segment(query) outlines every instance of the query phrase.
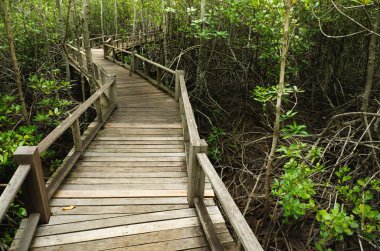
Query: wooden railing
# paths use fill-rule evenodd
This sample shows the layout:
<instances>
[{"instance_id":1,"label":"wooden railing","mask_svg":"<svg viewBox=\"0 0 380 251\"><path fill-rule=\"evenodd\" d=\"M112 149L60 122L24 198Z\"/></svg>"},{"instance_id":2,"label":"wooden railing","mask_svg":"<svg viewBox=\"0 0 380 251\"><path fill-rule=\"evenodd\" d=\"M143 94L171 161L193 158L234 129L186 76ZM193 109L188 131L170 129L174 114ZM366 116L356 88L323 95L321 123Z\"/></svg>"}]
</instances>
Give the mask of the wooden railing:
<instances>
[{"instance_id":1,"label":"wooden railing","mask_svg":"<svg viewBox=\"0 0 380 251\"><path fill-rule=\"evenodd\" d=\"M0 223L20 189L22 189L23 200L29 216L19 244L18 250L27 250L33 237L38 222L43 223L48 223L51 215L50 207L48 202L65 177L77 161L83 154L84 151L97 133L116 106L117 99L116 84L116 77L107 75L100 67L94 64L95 74L95 80L100 88L85 101L76 108L74 112L70 115L48 135L36 146L22 146L18 147L14 154L15 162L19 165L10 181L1 195L0 200ZM73 152L54 173L47 183L45 183L40 155L45 151L69 128L71 129L74 145ZM79 121L80 116L94 104L95 104L97 116L96 121L96 125L90 129L82 141ZM108 101L102 103L101 97L108 91ZM82 55L81 52L76 54Z\"/></svg>"},{"instance_id":2,"label":"wooden railing","mask_svg":"<svg viewBox=\"0 0 380 251\"><path fill-rule=\"evenodd\" d=\"M149 82L163 90L169 94L174 97L176 92L175 90L164 84L162 80L165 75L170 75L176 79L177 79L181 71L175 71L169 68L157 63L150 60L138 54L134 51L130 51L111 45L113 43L108 40L104 45L104 58L105 58L125 68L130 70L130 76L132 76L133 72L137 73L149 81ZM149 76L149 65L151 69L156 70L155 79ZM125 56L128 56L130 59L130 63L126 63Z\"/></svg>"},{"instance_id":3,"label":"wooden railing","mask_svg":"<svg viewBox=\"0 0 380 251\"><path fill-rule=\"evenodd\" d=\"M143 33L133 35L129 34L125 36L111 37L112 39L110 43L110 45L120 48L130 48L135 46L140 45L146 42L158 41L160 34L154 31L151 32Z\"/></svg>"},{"instance_id":4,"label":"wooden railing","mask_svg":"<svg viewBox=\"0 0 380 251\"><path fill-rule=\"evenodd\" d=\"M212 250L224 250L217 237L217 233L213 225L210 217L204 204L205 182L205 177L208 177L224 211L230 222L234 230L239 242L246 251L263 250L261 246L224 184L206 155L207 151L207 143L199 136L196 122L187 91L184 71L170 69L135 53L130 51L119 48L108 43L104 43L104 57L130 70L130 75L137 73L174 97L179 104L185 143L186 161L188 177L188 185L187 192L188 202L190 207L195 207L205 234ZM171 74L175 79L175 85L174 90L160 82L162 74ZM157 73L155 80L150 77L147 71L148 65L155 68ZM129 55L132 61L128 65L124 60L124 55ZM138 69L138 61L142 62L144 70Z\"/></svg>"}]
</instances>

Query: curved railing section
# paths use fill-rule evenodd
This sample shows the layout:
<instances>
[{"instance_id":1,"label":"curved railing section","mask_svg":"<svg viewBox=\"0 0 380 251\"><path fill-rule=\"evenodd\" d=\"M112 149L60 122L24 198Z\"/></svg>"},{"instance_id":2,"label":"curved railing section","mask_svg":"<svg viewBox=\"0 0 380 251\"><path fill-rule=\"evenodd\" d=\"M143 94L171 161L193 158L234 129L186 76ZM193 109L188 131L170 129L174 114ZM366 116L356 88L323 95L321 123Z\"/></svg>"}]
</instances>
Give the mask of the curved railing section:
<instances>
[{"instance_id":1,"label":"curved railing section","mask_svg":"<svg viewBox=\"0 0 380 251\"><path fill-rule=\"evenodd\" d=\"M221 206L229 220L241 245L248 251L264 250L263 249L230 194L207 156L207 144L204 139L201 139L198 133L197 126L193 111L188 94L184 75L184 71L170 69L135 53L131 46L132 51L124 49L114 45L110 39L104 45L104 57L130 70L130 75L136 73L143 77L175 98L179 103L185 143L186 161L188 176L188 190L187 194L189 206L195 207L202 226L212 250L222 250L222 246L218 240L216 232L212 225L212 221L206 210L203 200L205 189L205 177L207 176L213 187L215 194L219 200ZM165 73L173 76L175 80L174 90L160 81ZM149 66L155 68L156 72L156 79L150 77L147 70ZM125 56L130 56L130 61L129 65L125 60Z\"/></svg>"}]
</instances>

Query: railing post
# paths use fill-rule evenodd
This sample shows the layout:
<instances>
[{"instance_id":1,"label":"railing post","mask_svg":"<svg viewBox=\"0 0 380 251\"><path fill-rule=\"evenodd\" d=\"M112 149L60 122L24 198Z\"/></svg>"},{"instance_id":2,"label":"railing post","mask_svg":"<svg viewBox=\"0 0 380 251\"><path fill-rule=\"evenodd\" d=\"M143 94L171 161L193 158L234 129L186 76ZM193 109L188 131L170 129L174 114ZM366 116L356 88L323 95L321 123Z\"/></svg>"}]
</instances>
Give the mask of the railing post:
<instances>
[{"instance_id":1,"label":"railing post","mask_svg":"<svg viewBox=\"0 0 380 251\"><path fill-rule=\"evenodd\" d=\"M116 52L115 48L112 48L113 56L112 55L113 61L114 63L116 59Z\"/></svg>"},{"instance_id":2,"label":"railing post","mask_svg":"<svg viewBox=\"0 0 380 251\"><path fill-rule=\"evenodd\" d=\"M93 64L94 74L95 80L99 80L99 70L98 66L94 63Z\"/></svg>"},{"instance_id":3,"label":"railing post","mask_svg":"<svg viewBox=\"0 0 380 251\"><path fill-rule=\"evenodd\" d=\"M133 49L131 57L130 73L130 77L134 76L133 75L133 71L134 73L136 69L136 61L135 52Z\"/></svg>"},{"instance_id":4,"label":"railing post","mask_svg":"<svg viewBox=\"0 0 380 251\"><path fill-rule=\"evenodd\" d=\"M40 223L44 224L48 223L50 218L51 214L43 172L42 168L41 161L37 146L21 146L17 148L14 154L14 158L16 163L20 165L31 165L31 169L24 183L23 188L23 199L25 203L26 208L29 214L36 213L40 213Z\"/></svg>"},{"instance_id":5,"label":"railing post","mask_svg":"<svg viewBox=\"0 0 380 251\"><path fill-rule=\"evenodd\" d=\"M83 154L83 147L82 143L80 130L79 119L78 119L72 124L71 128L73 137L74 147L75 145L75 151L77 151L81 153L82 156Z\"/></svg>"},{"instance_id":6,"label":"railing post","mask_svg":"<svg viewBox=\"0 0 380 251\"><path fill-rule=\"evenodd\" d=\"M108 43L104 43L103 46L104 55L104 59L106 59L108 55Z\"/></svg>"},{"instance_id":7,"label":"railing post","mask_svg":"<svg viewBox=\"0 0 380 251\"><path fill-rule=\"evenodd\" d=\"M176 70L175 73L175 99L178 103L179 100L180 90L180 76L184 76L184 71L182 70Z\"/></svg>"},{"instance_id":8,"label":"railing post","mask_svg":"<svg viewBox=\"0 0 380 251\"><path fill-rule=\"evenodd\" d=\"M103 112L101 101L101 95L95 102L96 111L97 117L97 121L102 124L104 123Z\"/></svg>"},{"instance_id":9,"label":"railing post","mask_svg":"<svg viewBox=\"0 0 380 251\"><path fill-rule=\"evenodd\" d=\"M194 198L198 197L201 200L203 200L205 187L205 174L202 169L197 160L197 153L207 153L207 144L204 139L194 142L190 140L189 149L189 155L187 164L188 172L188 180L187 199L190 207L195 207Z\"/></svg>"},{"instance_id":10,"label":"railing post","mask_svg":"<svg viewBox=\"0 0 380 251\"><path fill-rule=\"evenodd\" d=\"M120 51L121 61L120 59L122 67L124 67L124 60L123 51Z\"/></svg>"},{"instance_id":11,"label":"railing post","mask_svg":"<svg viewBox=\"0 0 380 251\"><path fill-rule=\"evenodd\" d=\"M148 76L146 77L150 76L148 74L148 70L147 63L145 62L143 62L144 72L145 76Z\"/></svg>"},{"instance_id":12,"label":"railing post","mask_svg":"<svg viewBox=\"0 0 380 251\"><path fill-rule=\"evenodd\" d=\"M106 77L104 72L102 71L100 71L100 79L103 87L103 85L104 85L106 81Z\"/></svg>"},{"instance_id":13,"label":"railing post","mask_svg":"<svg viewBox=\"0 0 380 251\"><path fill-rule=\"evenodd\" d=\"M114 81L114 82L111 86L110 97L109 99L111 104L116 104L117 106L117 88L116 75L113 75Z\"/></svg>"},{"instance_id":14,"label":"railing post","mask_svg":"<svg viewBox=\"0 0 380 251\"><path fill-rule=\"evenodd\" d=\"M161 79L161 68L157 67L157 73L156 77L157 85L160 85Z\"/></svg>"}]
</instances>

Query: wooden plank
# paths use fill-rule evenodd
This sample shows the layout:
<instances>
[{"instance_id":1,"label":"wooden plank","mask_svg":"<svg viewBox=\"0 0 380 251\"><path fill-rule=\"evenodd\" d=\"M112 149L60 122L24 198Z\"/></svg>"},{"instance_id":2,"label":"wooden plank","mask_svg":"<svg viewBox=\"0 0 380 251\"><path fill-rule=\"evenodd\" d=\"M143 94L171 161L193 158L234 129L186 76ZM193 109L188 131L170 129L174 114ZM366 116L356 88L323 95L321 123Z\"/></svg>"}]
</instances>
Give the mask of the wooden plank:
<instances>
[{"instance_id":1,"label":"wooden plank","mask_svg":"<svg viewBox=\"0 0 380 251\"><path fill-rule=\"evenodd\" d=\"M175 145L182 145L183 147L183 141L177 140L179 141L165 141L145 140L131 140L127 141L119 140L102 140L94 139L92 143L90 144L95 145L112 145L116 144L125 145L170 145L168 144Z\"/></svg>"},{"instance_id":2,"label":"wooden plank","mask_svg":"<svg viewBox=\"0 0 380 251\"><path fill-rule=\"evenodd\" d=\"M36 237L32 243L31 247L41 247L81 242L86 241L105 239L114 237L127 236L138 234L147 233L154 231L161 231L173 229L179 229L188 227L199 226L198 218L194 217L189 218L170 220L149 223L145 223L132 225L120 226L103 229L98 229L86 231L56 235L47 236L41 237ZM220 223L224 222L222 215L212 215L211 217L214 223Z\"/></svg>"},{"instance_id":3,"label":"wooden plank","mask_svg":"<svg viewBox=\"0 0 380 251\"><path fill-rule=\"evenodd\" d=\"M101 152L106 153L104 152L121 153L170 153L183 153L184 151L183 147L169 148L141 148L142 147L136 148L127 148L122 146L124 145L118 146L120 145L107 145L107 148L101 147L92 147L88 148L88 151L93 152L99 153Z\"/></svg>"},{"instance_id":4,"label":"wooden plank","mask_svg":"<svg viewBox=\"0 0 380 251\"><path fill-rule=\"evenodd\" d=\"M50 220L48 226L64 224L80 222L93 220L96 219L104 219L121 216L121 214L112 214L106 213L108 214L94 215L52 215ZM65 205L66 206L70 204Z\"/></svg>"},{"instance_id":5,"label":"wooden plank","mask_svg":"<svg viewBox=\"0 0 380 251\"><path fill-rule=\"evenodd\" d=\"M91 206L96 205L94 206L119 205L159 205L166 204L164 205L179 204L187 204L187 200L186 197L172 197L162 198L152 197L150 198L82 198L78 199L76 198L62 199L58 198L54 198L50 200L50 206L62 207L70 205L81 206L79 205L86 206ZM204 201L205 205L210 206L216 205L213 198L206 198Z\"/></svg>"},{"instance_id":6,"label":"wooden plank","mask_svg":"<svg viewBox=\"0 0 380 251\"><path fill-rule=\"evenodd\" d=\"M91 150L89 149L95 150L93 149L102 150L110 149L115 150L122 150L141 151L139 150L146 151L161 151L180 150L184 151L184 147L183 144L173 145L168 144L168 145L163 144L157 145L143 145L113 144L107 144L107 146L105 146L101 144L96 144L96 142L93 142L95 143L89 145L88 149Z\"/></svg>"},{"instance_id":7,"label":"wooden plank","mask_svg":"<svg viewBox=\"0 0 380 251\"><path fill-rule=\"evenodd\" d=\"M225 186L223 182L218 175L215 170L208 158L206 154L202 153L196 155L202 168L206 174L209 178L214 188L215 192L218 197L223 209L235 231L235 232L239 238L239 240L245 249L250 251L257 250L263 250L263 249L246 221Z\"/></svg>"},{"instance_id":8,"label":"wooden plank","mask_svg":"<svg viewBox=\"0 0 380 251\"><path fill-rule=\"evenodd\" d=\"M168 137L150 136L145 137L143 136L134 136L136 137L130 136L112 137L108 137L104 136L104 137L99 136L101 137L96 137L95 140L106 140L110 141L114 140L119 141L119 140L124 141L182 141L183 139L183 137L174 136L172 137Z\"/></svg>"},{"instance_id":9,"label":"wooden plank","mask_svg":"<svg viewBox=\"0 0 380 251\"><path fill-rule=\"evenodd\" d=\"M158 184L167 184L174 183L176 184L181 183L186 184L187 182L187 177L173 178L147 178L143 177L145 178L69 178L65 180L65 184Z\"/></svg>"},{"instance_id":10,"label":"wooden plank","mask_svg":"<svg viewBox=\"0 0 380 251\"><path fill-rule=\"evenodd\" d=\"M159 153L125 153L106 152L97 152L87 151L84 153L84 157L185 157L185 153ZM182 160L182 158L179 159Z\"/></svg>"},{"instance_id":11,"label":"wooden plank","mask_svg":"<svg viewBox=\"0 0 380 251\"><path fill-rule=\"evenodd\" d=\"M203 201L203 198L199 199L197 196L195 199L194 197L194 203L199 220L204 231L208 242L212 251L216 251L223 250L222 242L218 239L218 235L206 207Z\"/></svg>"},{"instance_id":12,"label":"wooden plank","mask_svg":"<svg viewBox=\"0 0 380 251\"><path fill-rule=\"evenodd\" d=\"M180 129L169 129L163 128L165 129L157 128L150 129L148 128L142 128L130 129L118 128L114 128L104 127L106 128L102 130L101 133L110 133L112 132L114 134L134 134L132 135L141 134L174 134L172 133L178 134L182 134L182 130Z\"/></svg>"},{"instance_id":13,"label":"wooden plank","mask_svg":"<svg viewBox=\"0 0 380 251\"><path fill-rule=\"evenodd\" d=\"M73 197L82 198L106 198L104 197L113 198L125 198L130 197L128 198L147 197L182 197L187 196L187 190L127 190L123 191L119 190L90 190L86 191L70 190L59 190L51 197L58 198L75 198ZM213 197L214 195L213 190L205 190L205 197Z\"/></svg>"},{"instance_id":14,"label":"wooden plank","mask_svg":"<svg viewBox=\"0 0 380 251\"><path fill-rule=\"evenodd\" d=\"M185 157L107 157L103 156L105 157L83 157L84 162L85 161L109 161L113 162L117 161L134 162L150 162L148 161L155 162L183 162L185 159Z\"/></svg>"},{"instance_id":15,"label":"wooden plank","mask_svg":"<svg viewBox=\"0 0 380 251\"><path fill-rule=\"evenodd\" d=\"M27 220L25 224L25 227L23 231L17 248L16 249L16 250L21 251L25 251L29 250L30 245L34 236L38 223L40 219L40 214L38 213L32 213Z\"/></svg>"},{"instance_id":16,"label":"wooden plank","mask_svg":"<svg viewBox=\"0 0 380 251\"><path fill-rule=\"evenodd\" d=\"M195 237L176 240L172 240L164 242L151 243L143 245L132 247L123 248L109 249L114 251L121 250L133 250L144 251L157 250L155 251L164 250L188 250L189 248L202 247L207 247L208 245L207 240L202 236L200 237ZM221 240L222 238L223 243L229 243L233 241L232 238L229 233L224 233L220 234L220 236ZM224 250L223 246L221 244L221 249L218 250Z\"/></svg>"},{"instance_id":17,"label":"wooden plank","mask_svg":"<svg viewBox=\"0 0 380 251\"><path fill-rule=\"evenodd\" d=\"M99 161L98 162L94 161L90 161L82 160L77 165L78 167L85 166L91 166L96 167L94 166L111 167L174 167L172 166L178 167L182 167L184 166L184 162L147 162L125 161L115 161L111 162Z\"/></svg>"},{"instance_id":18,"label":"wooden plank","mask_svg":"<svg viewBox=\"0 0 380 251\"><path fill-rule=\"evenodd\" d=\"M60 190L96 190L117 190L117 189L122 191L127 190L144 190L148 187L147 186L146 184L118 184L112 183L114 184L65 184L61 185ZM187 184L185 183L154 183L149 186L149 190L179 190L187 188ZM208 186L209 189L212 186Z\"/></svg>"},{"instance_id":19,"label":"wooden plank","mask_svg":"<svg viewBox=\"0 0 380 251\"><path fill-rule=\"evenodd\" d=\"M77 215L84 214L82 215L99 214L139 214L153 212L158 212L172 210L181 209L185 209L189 207L187 205L176 204L178 205L130 205L108 206L77 206L71 210L63 210L62 207L52 207L51 210L54 215Z\"/></svg>"},{"instance_id":20,"label":"wooden plank","mask_svg":"<svg viewBox=\"0 0 380 251\"><path fill-rule=\"evenodd\" d=\"M110 172L92 172L74 171L76 172L71 172L68 177L69 178L81 178L79 177L86 178L163 178L167 177L170 178L187 177L187 176L186 172L159 172L145 173L147 172L141 173L134 173L122 172L118 173Z\"/></svg>"},{"instance_id":21,"label":"wooden plank","mask_svg":"<svg viewBox=\"0 0 380 251\"><path fill-rule=\"evenodd\" d=\"M31 169L31 165L19 165L16 170L10 181L2 193L0 199L0 224L9 206L10 205L20 189Z\"/></svg>"},{"instance_id":22,"label":"wooden plank","mask_svg":"<svg viewBox=\"0 0 380 251\"><path fill-rule=\"evenodd\" d=\"M33 250L42 250L46 251L59 250L63 251L80 250L86 251L105 250L111 247L116 248L135 247L142 244L151 243L181 239L197 236L202 236L203 232L199 226L192 227L188 227L179 229L172 229L161 231L157 231L148 233L144 233L136 235L116 237L105 239L83 242L63 245L38 248ZM219 234L228 232L224 224L220 223L216 224Z\"/></svg>"},{"instance_id":23,"label":"wooden plank","mask_svg":"<svg viewBox=\"0 0 380 251\"><path fill-rule=\"evenodd\" d=\"M160 221L165 220L178 219L192 217L196 217L196 212L192 209L177 209L179 210L174 210L133 215L116 217L79 222L68 224L57 225L51 226L40 226L37 230L35 236L44 236L56 234L60 234L104 228L126 225L136 224L150 222ZM217 207L209 207L207 212L211 215L220 214L220 212Z\"/></svg>"},{"instance_id":24,"label":"wooden plank","mask_svg":"<svg viewBox=\"0 0 380 251\"><path fill-rule=\"evenodd\" d=\"M139 167L124 167L102 166L83 166L81 167L77 167L76 166L75 171L80 172L109 172L122 173L127 172L125 173L132 172L140 173L161 172L185 172L186 168L183 166L169 166ZM135 180L139 178L131 178Z\"/></svg>"},{"instance_id":25,"label":"wooden plank","mask_svg":"<svg viewBox=\"0 0 380 251\"><path fill-rule=\"evenodd\" d=\"M165 128L163 129L176 128L181 129L182 127L180 123L166 123L158 124L160 123L155 124L143 123L112 123L106 122L104 125L105 128L137 128L141 129L148 128ZM94 127L95 123L91 123L89 126L89 128ZM120 109L122 108L117 108Z\"/></svg>"}]
</instances>

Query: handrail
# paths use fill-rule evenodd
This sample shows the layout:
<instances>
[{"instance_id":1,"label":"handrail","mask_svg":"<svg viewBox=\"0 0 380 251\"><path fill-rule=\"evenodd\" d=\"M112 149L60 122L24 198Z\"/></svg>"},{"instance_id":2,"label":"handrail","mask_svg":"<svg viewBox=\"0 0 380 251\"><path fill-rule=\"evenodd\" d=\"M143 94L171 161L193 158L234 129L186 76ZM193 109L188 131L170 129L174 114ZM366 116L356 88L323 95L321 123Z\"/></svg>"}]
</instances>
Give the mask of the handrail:
<instances>
[{"instance_id":1,"label":"handrail","mask_svg":"<svg viewBox=\"0 0 380 251\"><path fill-rule=\"evenodd\" d=\"M47 136L38 144L38 149L40 153L41 153L50 147L52 143L64 133L80 116L82 114L105 92L110 86L114 84L115 79L111 79L104 85L98 90L89 98L84 102L76 108L76 110L63 121L62 121L60 125L58 126Z\"/></svg>"},{"instance_id":2,"label":"handrail","mask_svg":"<svg viewBox=\"0 0 380 251\"><path fill-rule=\"evenodd\" d=\"M199 135L194 114L189 98L183 71L173 70L161 65L133 52L106 43L104 46L104 57L125 67L130 69L130 73L136 72L154 84L159 84L160 71L158 72L157 81L154 81L148 76L145 64L145 72L139 71L136 66L137 59L154 66L158 69L163 70L175 76L175 100L179 102L185 143L186 161L188 176L188 187L187 192L188 202L190 207L195 207L208 241L212 250L219 250L220 248L214 227L205 207L203 200L205 189L205 176L207 175L218 198L240 242L247 251L261 251L263 249L225 186L223 182L218 175L206 154L207 150L207 144ZM123 54L131 55L131 65L125 64ZM116 57L116 53L121 53L122 61L118 61ZM113 56L108 55L112 50Z\"/></svg>"},{"instance_id":3,"label":"handrail","mask_svg":"<svg viewBox=\"0 0 380 251\"><path fill-rule=\"evenodd\" d=\"M241 243L246 250L263 250L260 244L246 221L228 191L223 182L215 170L212 164L205 153L198 153L197 158L202 168L206 175L209 179L214 190L224 211L236 233Z\"/></svg>"},{"instance_id":4,"label":"handrail","mask_svg":"<svg viewBox=\"0 0 380 251\"><path fill-rule=\"evenodd\" d=\"M196 122L192 108L188 94L184 77L183 75L179 75L180 95L181 99L180 103L183 108L186 120L187 128L189 136L189 140L193 142L201 140L200 139L199 134L197 128Z\"/></svg>"},{"instance_id":5,"label":"handrail","mask_svg":"<svg viewBox=\"0 0 380 251\"><path fill-rule=\"evenodd\" d=\"M117 46L111 44L114 44L110 41L107 41L104 45L104 58L105 58L125 68L130 70L130 75L131 77L133 72L136 72L146 79L150 82L174 97L176 93L168 87L164 85L161 81L162 76L166 73L170 74L176 77L176 71L162 65L140 55L134 52L129 51L125 49L120 48ZM152 79L148 74L148 72L146 64L150 64L157 69L156 79ZM138 60L142 61L144 68L144 73L138 69ZM131 56L131 63L127 64L124 59L124 54ZM116 56L119 52L121 54L121 58L119 61ZM110 54L112 51L112 57Z\"/></svg>"},{"instance_id":6,"label":"handrail","mask_svg":"<svg viewBox=\"0 0 380 251\"><path fill-rule=\"evenodd\" d=\"M28 174L31 169L31 165L19 165L16 170L10 181L3 192L0 197L0 222L2 222L2 220L7 210L17 194L21 187Z\"/></svg>"}]
</instances>

